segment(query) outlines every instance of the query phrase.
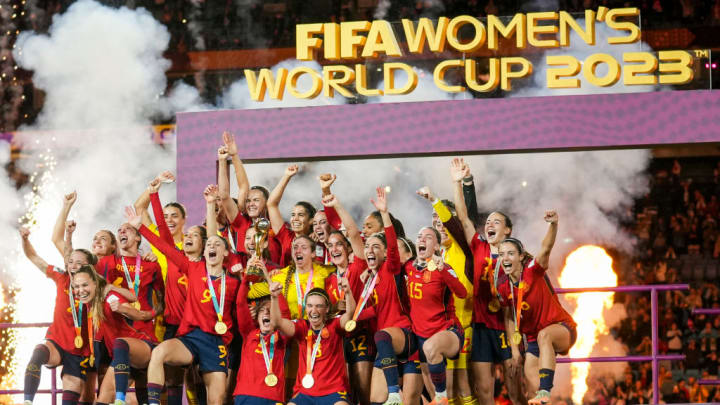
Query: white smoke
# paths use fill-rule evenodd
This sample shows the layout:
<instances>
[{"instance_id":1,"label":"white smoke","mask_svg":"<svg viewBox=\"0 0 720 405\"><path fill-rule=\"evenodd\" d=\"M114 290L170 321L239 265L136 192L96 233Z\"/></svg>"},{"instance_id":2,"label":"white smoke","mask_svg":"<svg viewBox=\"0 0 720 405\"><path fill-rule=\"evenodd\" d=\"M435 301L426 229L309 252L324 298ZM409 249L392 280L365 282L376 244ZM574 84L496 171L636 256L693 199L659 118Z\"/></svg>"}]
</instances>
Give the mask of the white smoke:
<instances>
[{"instance_id":1,"label":"white smoke","mask_svg":"<svg viewBox=\"0 0 720 405\"><path fill-rule=\"evenodd\" d=\"M220 101L220 107L228 109L246 109L269 108L292 107L301 107L345 104L346 99L342 95L337 92L333 98L325 97L323 93L312 99L298 99L289 94L287 88L289 81L286 85L285 93L282 100L275 100L266 95L264 101L260 102L251 99L247 80L244 78L233 83L223 94ZM283 68L289 71L297 67L305 67L311 69L316 72L322 72L322 67L317 61L308 61L286 60L277 64L271 68L273 77L277 77L277 73L279 69ZM302 74L297 81L297 90L302 93L310 89L312 84L312 79L306 74Z\"/></svg>"},{"instance_id":2,"label":"white smoke","mask_svg":"<svg viewBox=\"0 0 720 405\"><path fill-rule=\"evenodd\" d=\"M374 17L377 20L381 20L385 18L390 7L391 7L391 3L390 0L380 0L377 5L375 10Z\"/></svg>"},{"instance_id":3,"label":"white smoke","mask_svg":"<svg viewBox=\"0 0 720 405\"><path fill-rule=\"evenodd\" d=\"M149 128L152 118L198 104L198 99L191 89L178 85L170 98L162 96L166 88L165 72L171 63L162 57L169 40L169 32L144 9L110 8L88 0L82 0L73 4L64 14L55 16L47 35L23 32L18 39L14 56L19 66L33 71L34 85L45 92L44 108L33 126L22 128L20 141L30 157L23 160L24 168L34 175L30 185L22 190L27 220L32 231L32 240L40 256L50 263L63 266L62 258L50 242L51 231L62 204L62 196L74 190L78 191L78 200L70 215L78 224L74 242L75 247L89 247L93 234L100 229L114 230L123 222L122 207L133 203L150 179L162 170L175 168L174 145L167 145L165 150L152 144L152 135ZM3 280L14 280L21 289L16 297L17 318L25 322L47 322L52 309L55 287L21 255L11 256L2 251L0 257L12 257L11 275ZM20 376L34 345L42 340L43 330L26 329L19 332L15 375ZM16 240L1 245L16 249L20 243ZM174 194L173 187L167 187L162 195ZM47 396L38 396L37 402L50 402ZM50 382L44 375L43 385Z\"/></svg>"}]
</instances>

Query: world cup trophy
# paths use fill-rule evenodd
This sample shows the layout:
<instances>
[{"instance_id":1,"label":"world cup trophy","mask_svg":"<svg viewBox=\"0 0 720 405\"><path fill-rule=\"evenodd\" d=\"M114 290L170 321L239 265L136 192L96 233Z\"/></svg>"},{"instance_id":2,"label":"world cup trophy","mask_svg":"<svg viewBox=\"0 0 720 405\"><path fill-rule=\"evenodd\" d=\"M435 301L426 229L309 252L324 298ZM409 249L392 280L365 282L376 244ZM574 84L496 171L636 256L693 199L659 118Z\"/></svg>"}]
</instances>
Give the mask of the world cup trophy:
<instances>
[{"instance_id":1,"label":"world cup trophy","mask_svg":"<svg viewBox=\"0 0 720 405\"><path fill-rule=\"evenodd\" d=\"M270 223L268 219L264 218L260 218L254 223L254 228L256 232L254 236L255 248L255 256L262 261L263 246L268 236L268 232L270 228ZM264 269L258 266L252 265L247 268L246 277L249 277L249 281L253 283L263 281L265 280L265 275L263 270Z\"/></svg>"}]
</instances>

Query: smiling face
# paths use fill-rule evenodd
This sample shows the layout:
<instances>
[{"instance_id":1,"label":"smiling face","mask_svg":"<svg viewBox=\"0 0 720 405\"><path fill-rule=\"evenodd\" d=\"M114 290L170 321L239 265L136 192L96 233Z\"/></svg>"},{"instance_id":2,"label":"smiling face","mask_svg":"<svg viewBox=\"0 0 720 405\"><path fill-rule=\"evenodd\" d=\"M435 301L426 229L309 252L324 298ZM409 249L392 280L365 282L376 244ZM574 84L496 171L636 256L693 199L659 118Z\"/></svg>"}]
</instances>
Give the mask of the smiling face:
<instances>
[{"instance_id":1,"label":"smiling face","mask_svg":"<svg viewBox=\"0 0 720 405\"><path fill-rule=\"evenodd\" d=\"M90 264L89 263L86 255L80 251L75 250L71 254L68 260L68 271L71 275L75 273L81 266Z\"/></svg>"},{"instance_id":2,"label":"smiling face","mask_svg":"<svg viewBox=\"0 0 720 405\"><path fill-rule=\"evenodd\" d=\"M327 243L331 230L331 228L329 224L325 213L319 210L315 215L312 222L313 230L318 239L319 243Z\"/></svg>"},{"instance_id":3,"label":"smiling face","mask_svg":"<svg viewBox=\"0 0 720 405\"><path fill-rule=\"evenodd\" d=\"M326 244L330 257L331 262L336 266L340 268L346 268L348 264L349 249L345 241L342 236L336 233L332 233L328 238Z\"/></svg>"},{"instance_id":4,"label":"smiling face","mask_svg":"<svg viewBox=\"0 0 720 405\"><path fill-rule=\"evenodd\" d=\"M430 259L435 253L439 246L439 242L437 239L437 235L434 230L426 227L422 229L419 233L416 241L417 251L417 255L419 259L426 260Z\"/></svg>"},{"instance_id":5,"label":"smiling face","mask_svg":"<svg viewBox=\"0 0 720 405\"><path fill-rule=\"evenodd\" d=\"M386 248L384 244L380 238L376 237L369 237L366 241L364 251L368 268L372 270L376 270L380 268L385 259L386 252Z\"/></svg>"},{"instance_id":6,"label":"smiling face","mask_svg":"<svg viewBox=\"0 0 720 405\"><path fill-rule=\"evenodd\" d=\"M365 220L363 224L362 234L366 238L370 237L372 234L377 233L383 231L382 223L373 215L368 215Z\"/></svg>"},{"instance_id":7,"label":"smiling face","mask_svg":"<svg viewBox=\"0 0 720 405\"><path fill-rule=\"evenodd\" d=\"M308 296L306 299L306 312L311 327L316 330L323 326L329 309L328 302L320 295L313 294Z\"/></svg>"},{"instance_id":8,"label":"smiling face","mask_svg":"<svg viewBox=\"0 0 720 405\"><path fill-rule=\"evenodd\" d=\"M140 236L136 229L128 223L123 223L118 230L117 240L118 242L118 247L124 255L135 255L138 247L141 240Z\"/></svg>"},{"instance_id":9,"label":"smiling face","mask_svg":"<svg viewBox=\"0 0 720 405\"><path fill-rule=\"evenodd\" d=\"M181 211L178 207L171 205L167 205L163 211L165 220L172 235L175 237L182 234L184 227L185 223L185 219Z\"/></svg>"},{"instance_id":10,"label":"smiling face","mask_svg":"<svg viewBox=\"0 0 720 405\"><path fill-rule=\"evenodd\" d=\"M207 264L211 266L216 266L221 265L224 259L229 253L225 243L221 237L216 235L211 235L208 239L205 246L204 252L204 256Z\"/></svg>"},{"instance_id":11,"label":"smiling face","mask_svg":"<svg viewBox=\"0 0 720 405\"><path fill-rule=\"evenodd\" d=\"M73 276L72 281L73 294L80 302L84 304L88 304L95 297L96 291L96 285L89 273L81 272Z\"/></svg>"},{"instance_id":12,"label":"smiling face","mask_svg":"<svg viewBox=\"0 0 720 405\"><path fill-rule=\"evenodd\" d=\"M114 253L117 246L116 245L115 239L112 234L105 230L101 230L96 233L93 238L92 243L92 251L96 256L102 257L110 255Z\"/></svg>"},{"instance_id":13,"label":"smiling face","mask_svg":"<svg viewBox=\"0 0 720 405\"><path fill-rule=\"evenodd\" d=\"M519 251L518 247L513 243L509 242L502 242L498 248L498 260L500 260L503 269L506 274L516 276L522 271L522 255Z\"/></svg>"},{"instance_id":14,"label":"smiling face","mask_svg":"<svg viewBox=\"0 0 720 405\"><path fill-rule=\"evenodd\" d=\"M290 222L290 226L291 230L297 234L308 234L312 225L310 215L306 208L301 205L295 205L291 212Z\"/></svg>"},{"instance_id":15,"label":"smiling face","mask_svg":"<svg viewBox=\"0 0 720 405\"><path fill-rule=\"evenodd\" d=\"M311 241L304 237L298 237L293 241L292 248L292 257L297 269L307 269L309 270L312 265L313 258L315 257L315 250Z\"/></svg>"},{"instance_id":16,"label":"smiling face","mask_svg":"<svg viewBox=\"0 0 720 405\"><path fill-rule=\"evenodd\" d=\"M511 234L512 229L507 226L507 222L505 216L502 214L497 212L493 212L487 218L484 229L486 239L490 245L495 245L499 243Z\"/></svg>"},{"instance_id":17,"label":"smiling face","mask_svg":"<svg viewBox=\"0 0 720 405\"><path fill-rule=\"evenodd\" d=\"M193 255L199 255L202 251L204 246L203 245L204 233L201 227L197 226L193 226L185 233L184 238L183 245L183 249L186 254Z\"/></svg>"},{"instance_id":18,"label":"smiling face","mask_svg":"<svg viewBox=\"0 0 720 405\"><path fill-rule=\"evenodd\" d=\"M255 189L251 189L248 193L245 203L245 210L247 214L250 218L254 219L260 216L265 212L266 204L266 199L264 195L261 190Z\"/></svg>"},{"instance_id":19,"label":"smiling face","mask_svg":"<svg viewBox=\"0 0 720 405\"><path fill-rule=\"evenodd\" d=\"M432 217L432 222L433 228L437 230L441 234L441 239L440 243L444 246L449 246L450 242L447 231L444 226L437 213L433 212Z\"/></svg>"}]
</instances>

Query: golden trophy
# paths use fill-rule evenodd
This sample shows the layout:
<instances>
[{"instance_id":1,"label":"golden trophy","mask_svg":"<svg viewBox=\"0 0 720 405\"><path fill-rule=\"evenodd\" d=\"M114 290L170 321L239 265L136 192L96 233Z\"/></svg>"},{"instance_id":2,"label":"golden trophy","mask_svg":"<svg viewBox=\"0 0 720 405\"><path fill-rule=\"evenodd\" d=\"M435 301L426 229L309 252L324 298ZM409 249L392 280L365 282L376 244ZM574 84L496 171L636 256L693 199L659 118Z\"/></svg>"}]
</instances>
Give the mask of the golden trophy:
<instances>
[{"instance_id":1,"label":"golden trophy","mask_svg":"<svg viewBox=\"0 0 720 405\"><path fill-rule=\"evenodd\" d=\"M268 219L264 218L260 218L254 223L254 228L256 232L254 236L255 248L255 256L262 261L263 255L263 246L268 236L268 232L270 228L270 223ZM262 281L265 281L265 276L263 268L255 265L249 265L246 272L246 277L249 277L249 281L254 283Z\"/></svg>"}]
</instances>

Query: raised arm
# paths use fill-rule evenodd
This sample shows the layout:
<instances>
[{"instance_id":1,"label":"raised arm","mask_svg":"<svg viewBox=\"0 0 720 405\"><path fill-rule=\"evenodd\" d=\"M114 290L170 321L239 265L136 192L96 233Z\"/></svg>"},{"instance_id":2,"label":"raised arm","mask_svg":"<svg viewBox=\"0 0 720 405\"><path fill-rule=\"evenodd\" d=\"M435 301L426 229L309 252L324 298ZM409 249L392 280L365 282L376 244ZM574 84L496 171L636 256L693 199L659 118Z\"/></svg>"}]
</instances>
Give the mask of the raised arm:
<instances>
[{"instance_id":1,"label":"raised arm","mask_svg":"<svg viewBox=\"0 0 720 405\"><path fill-rule=\"evenodd\" d=\"M63 256L66 268L67 267L69 260L71 253L72 255L73 247L72 236L76 228L76 223L73 219L69 221L66 221L65 225L64 240L64 247Z\"/></svg>"},{"instance_id":2,"label":"raised arm","mask_svg":"<svg viewBox=\"0 0 720 405\"><path fill-rule=\"evenodd\" d=\"M282 293L283 285L276 282L270 282L271 304L270 312L272 325L276 327L284 336L295 336L295 324L288 319L282 317L279 302L279 298Z\"/></svg>"},{"instance_id":3,"label":"raised arm","mask_svg":"<svg viewBox=\"0 0 720 405\"><path fill-rule=\"evenodd\" d=\"M318 178L322 193L322 197L324 201L325 197L332 194L330 187L335 181L337 177L335 174L326 173L319 176ZM329 206L325 206L324 210L326 215L327 220L331 227L338 230L342 227L342 220L339 216L334 207Z\"/></svg>"},{"instance_id":4,"label":"raised arm","mask_svg":"<svg viewBox=\"0 0 720 405\"><path fill-rule=\"evenodd\" d=\"M23 227L19 230L22 241L22 245L25 256L39 269L44 273L46 273L49 266L46 261L39 257L29 240L30 233L28 229Z\"/></svg>"},{"instance_id":5,"label":"raised arm","mask_svg":"<svg viewBox=\"0 0 720 405\"><path fill-rule=\"evenodd\" d=\"M238 206L233 200L230 195L229 174L227 160L229 155L227 146L221 146L218 150L217 156L218 160L218 183L219 197L226 214L229 223L232 223L240 213ZM224 138L226 133L222 134Z\"/></svg>"},{"instance_id":6,"label":"raised arm","mask_svg":"<svg viewBox=\"0 0 720 405\"><path fill-rule=\"evenodd\" d=\"M164 215L162 204L159 198L159 195L157 191L159 187L153 190L152 182L150 186L151 189L150 198L153 214L156 220L156 224L160 237L161 238L170 244L175 244L174 238L165 220Z\"/></svg>"},{"instance_id":7,"label":"raised arm","mask_svg":"<svg viewBox=\"0 0 720 405\"><path fill-rule=\"evenodd\" d=\"M469 168L461 158L454 158L451 162L450 172L453 183L454 197L457 215L463 227L464 235L468 245L472 245L472 240L475 234L475 228L469 217L463 192L462 185L462 179L470 173Z\"/></svg>"},{"instance_id":8,"label":"raised arm","mask_svg":"<svg viewBox=\"0 0 720 405\"><path fill-rule=\"evenodd\" d=\"M158 191L162 183L170 183L175 180L174 175L169 171L164 171L151 181L149 187L145 189L135 202L133 206L134 206L136 212L141 213L142 217L142 224L149 227L152 223L151 219L148 212L148 208L150 204L150 193Z\"/></svg>"},{"instance_id":9,"label":"raised arm","mask_svg":"<svg viewBox=\"0 0 720 405\"><path fill-rule=\"evenodd\" d=\"M387 196L384 188L378 187L376 190L376 200L371 200L371 202L380 213L382 218L386 241L387 245L386 250L386 262L388 271L395 275L399 274L402 270L397 242L397 236L390 217L387 204Z\"/></svg>"},{"instance_id":10,"label":"raised arm","mask_svg":"<svg viewBox=\"0 0 720 405\"><path fill-rule=\"evenodd\" d=\"M77 198L77 194L74 190L73 192L64 196L62 209L59 214L53 229L51 239L54 245L63 257L65 257L65 241L64 239L66 224L69 213Z\"/></svg>"},{"instance_id":11,"label":"raised arm","mask_svg":"<svg viewBox=\"0 0 720 405\"><path fill-rule=\"evenodd\" d=\"M475 226L479 225L480 220L479 211L477 205L476 189L475 188L474 179L468 168L464 178L462 180L462 185L463 193L466 204L466 208L470 219Z\"/></svg>"},{"instance_id":12,"label":"raised arm","mask_svg":"<svg viewBox=\"0 0 720 405\"><path fill-rule=\"evenodd\" d=\"M253 330L253 323L252 316L249 309L249 305L247 299L249 288L249 281L247 277L244 277L238 290L236 301L237 325L239 330L243 336Z\"/></svg>"},{"instance_id":13,"label":"raised arm","mask_svg":"<svg viewBox=\"0 0 720 405\"><path fill-rule=\"evenodd\" d=\"M238 149L233 135L228 132L223 132L223 140L232 161L233 166L238 187L238 204L241 208L240 211L244 211L245 202L249 192L250 186L248 178L242 162L239 157L238 153Z\"/></svg>"},{"instance_id":14,"label":"raised arm","mask_svg":"<svg viewBox=\"0 0 720 405\"><path fill-rule=\"evenodd\" d=\"M276 186L269 195L267 202L268 215L270 220L273 232L277 234L283 226L284 222L282 215L279 209L279 205L287 185L292 177L297 174L299 169L297 165L293 164L286 169L282 177Z\"/></svg>"},{"instance_id":15,"label":"raised arm","mask_svg":"<svg viewBox=\"0 0 720 405\"><path fill-rule=\"evenodd\" d=\"M142 224L142 215L137 213L134 207L130 206L125 208L125 216L129 224L139 231L141 235L147 239L149 243L154 246L179 268L182 273L186 273L189 265L189 259L173 245L162 239L148 228Z\"/></svg>"},{"instance_id":16,"label":"raised arm","mask_svg":"<svg viewBox=\"0 0 720 405\"><path fill-rule=\"evenodd\" d=\"M353 252L356 258L364 259L364 245L359 228L354 220L347 210L342 205L336 196L332 194L324 195L322 202L325 207L333 208L339 217L346 230L348 239L350 241Z\"/></svg>"},{"instance_id":17,"label":"raised arm","mask_svg":"<svg viewBox=\"0 0 720 405\"><path fill-rule=\"evenodd\" d=\"M554 245L557 234L559 217L555 210L545 211L544 220L549 223L547 232L542 242L541 248L535 258L536 261L542 268L547 269L549 264L549 256Z\"/></svg>"},{"instance_id":18,"label":"raised arm","mask_svg":"<svg viewBox=\"0 0 720 405\"><path fill-rule=\"evenodd\" d=\"M219 198L218 193L218 185L208 185L205 189L203 193L204 198L206 203L206 223L207 233L208 237L212 235L218 235L218 229L217 216L215 210L216 204Z\"/></svg>"}]
</instances>

